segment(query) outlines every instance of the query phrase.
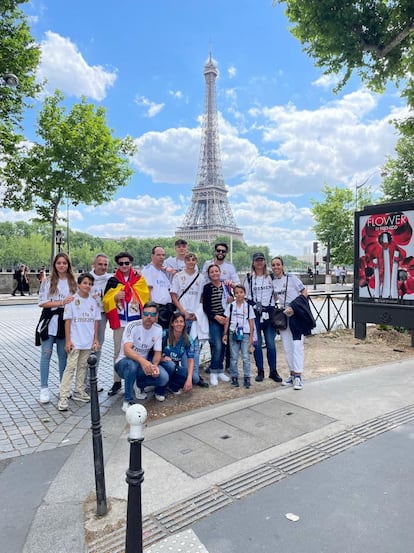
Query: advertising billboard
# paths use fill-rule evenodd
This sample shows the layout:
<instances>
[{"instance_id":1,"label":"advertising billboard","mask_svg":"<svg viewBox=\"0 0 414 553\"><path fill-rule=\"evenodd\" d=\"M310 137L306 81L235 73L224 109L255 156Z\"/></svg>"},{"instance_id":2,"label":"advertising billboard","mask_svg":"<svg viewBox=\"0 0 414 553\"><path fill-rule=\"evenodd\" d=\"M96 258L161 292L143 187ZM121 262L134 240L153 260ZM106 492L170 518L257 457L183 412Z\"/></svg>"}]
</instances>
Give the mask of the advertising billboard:
<instances>
[{"instance_id":1,"label":"advertising billboard","mask_svg":"<svg viewBox=\"0 0 414 553\"><path fill-rule=\"evenodd\" d=\"M367 322L380 323L409 328L414 328L414 201L407 201L367 206L361 211L355 213L354 272L354 295L353 312L357 338L366 332L358 324Z\"/></svg>"}]
</instances>

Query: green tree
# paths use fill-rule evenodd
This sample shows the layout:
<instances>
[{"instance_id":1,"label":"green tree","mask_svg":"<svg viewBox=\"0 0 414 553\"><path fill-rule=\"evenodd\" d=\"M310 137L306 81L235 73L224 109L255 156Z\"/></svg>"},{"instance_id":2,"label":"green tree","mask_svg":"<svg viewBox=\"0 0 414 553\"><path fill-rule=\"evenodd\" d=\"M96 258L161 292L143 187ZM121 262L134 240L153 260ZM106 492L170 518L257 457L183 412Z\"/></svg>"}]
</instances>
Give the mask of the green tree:
<instances>
[{"instance_id":1,"label":"green tree","mask_svg":"<svg viewBox=\"0 0 414 553\"><path fill-rule=\"evenodd\" d=\"M384 177L381 186L383 194L382 201L411 200L414 198L414 134L403 136L398 140L395 150L397 156L393 158L389 157L383 168Z\"/></svg>"},{"instance_id":2,"label":"green tree","mask_svg":"<svg viewBox=\"0 0 414 553\"><path fill-rule=\"evenodd\" d=\"M5 187L2 205L17 210L35 210L39 221L50 223L52 228L52 258L55 250L54 236L59 214L59 207L67 198L74 205L81 203L88 205L98 205L110 200L118 187L126 185L132 173L129 163L128 157L136 151L131 137L114 138L106 122L106 115L103 107L95 108L84 99L80 103L73 105L69 113L60 104L63 100L63 95L57 90L54 95L46 98L38 119L38 125L36 131L40 141L28 146L16 148L17 155L9 158L3 171Z\"/></svg>"},{"instance_id":3,"label":"green tree","mask_svg":"<svg viewBox=\"0 0 414 553\"><path fill-rule=\"evenodd\" d=\"M20 80L17 87L9 87L0 81L0 152L3 156L7 153L14 152L14 146L19 139L15 132L21 122L24 110L28 107L27 98L34 98L41 89L41 84L36 81L36 71L40 58L40 48L31 35L27 18L19 5L29 2L27 0L3 0L0 4L0 77L12 73Z\"/></svg>"},{"instance_id":4,"label":"green tree","mask_svg":"<svg viewBox=\"0 0 414 553\"><path fill-rule=\"evenodd\" d=\"M301 43L305 52L316 60L316 65L325 69L325 74L338 73L342 78L337 88L342 88L355 70L368 88L378 92L383 90L389 80L398 86L401 80L405 85L404 93L410 105L414 106L414 4L412 0L340 0L274 0L274 4L287 4L286 15L292 24L291 32Z\"/></svg>"},{"instance_id":5,"label":"green tree","mask_svg":"<svg viewBox=\"0 0 414 553\"><path fill-rule=\"evenodd\" d=\"M353 192L349 188L331 187L325 185L322 190L325 196L324 201L320 202L311 199L313 217L316 222L313 228L319 241L326 245L330 242L331 262L335 264L349 264L353 262L353 218L355 203Z\"/></svg>"}]
</instances>

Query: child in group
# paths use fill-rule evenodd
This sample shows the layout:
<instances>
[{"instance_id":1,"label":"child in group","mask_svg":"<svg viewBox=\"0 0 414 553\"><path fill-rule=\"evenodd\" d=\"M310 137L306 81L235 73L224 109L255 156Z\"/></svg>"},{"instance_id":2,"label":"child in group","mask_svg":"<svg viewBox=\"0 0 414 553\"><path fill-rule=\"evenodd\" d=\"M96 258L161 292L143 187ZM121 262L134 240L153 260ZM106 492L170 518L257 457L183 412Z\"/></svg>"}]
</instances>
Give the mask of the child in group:
<instances>
[{"instance_id":1,"label":"child in group","mask_svg":"<svg viewBox=\"0 0 414 553\"><path fill-rule=\"evenodd\" d=\"M83 273L77 278L78 290L72 302L66 305L63 316L65 323L65 349L68 355L67 362L60 385L60 398L58 404L58 411L67 411L72 381L76 370L75 390L72 395L73 400L87 403L91 399L84 389L85 376L87 369L87 360L91 350L97 350L100 346L98 339L98 328L101 314L96 302L90 294L94 281L93 275L87 273Z\"/></svg>"},{"instance_id":2,"label":"child in group","mask_svg":"<svg viewBox=\"0 0 414 553\"><path fill-rule=\"evenodd\" d=\"M226 321L224 326L223 339L223 343L227 345L227 336L230 335L230 363L231 385L239 388L238 373L238 362L239 352L241 352L244 378L244 388L250 388L250 360L249 353L253 352L254 326L255 314L252 306L247 303L246 298L246 291L244 285L236 284L233 290L235 301L227 305L225 312ZM227 332L230 327L230 333Z\"/></svg>"}]
</instances>

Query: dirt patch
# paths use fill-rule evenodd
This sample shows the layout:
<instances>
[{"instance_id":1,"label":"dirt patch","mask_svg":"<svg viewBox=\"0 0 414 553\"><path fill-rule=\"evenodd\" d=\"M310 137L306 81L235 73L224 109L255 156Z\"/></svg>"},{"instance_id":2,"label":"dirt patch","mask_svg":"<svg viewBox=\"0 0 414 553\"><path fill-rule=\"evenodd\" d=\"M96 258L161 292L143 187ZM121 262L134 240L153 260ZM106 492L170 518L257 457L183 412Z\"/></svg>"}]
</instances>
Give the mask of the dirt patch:
<instances>
[{"instance_id":1,"label":"dirt patch","mask_svg":"<svg viewBox=\"0 0 414 553\"><path fill-rule=\"evenodd\" d=\"M411 346L411 337L409 333L400 333L392 329L388 330L380 330L373 326L367 326L367 340L355 340L353 330L340 330L328 333L315 334L305 339L305 364L304 381L323 376L391 362L410 357L414 357L414 350ZM252 357L252 387L247 390L242 387L236 388L226 383L219 383L218 387L205 389L195 386L190 393L177 396L168 395L164 404L152 400L145 403L148 414L148 420L159 420L182 413L221 402L246 396L274 388L280 385L267 378L261 383L255 383L256 368ZM278 339L277 344L278 370L283 378L288 374L282 345ZM200 373L208 382L209 377L201 368ZM265 370L266 378L269 371Z\"/></svg>"}]
</instances>

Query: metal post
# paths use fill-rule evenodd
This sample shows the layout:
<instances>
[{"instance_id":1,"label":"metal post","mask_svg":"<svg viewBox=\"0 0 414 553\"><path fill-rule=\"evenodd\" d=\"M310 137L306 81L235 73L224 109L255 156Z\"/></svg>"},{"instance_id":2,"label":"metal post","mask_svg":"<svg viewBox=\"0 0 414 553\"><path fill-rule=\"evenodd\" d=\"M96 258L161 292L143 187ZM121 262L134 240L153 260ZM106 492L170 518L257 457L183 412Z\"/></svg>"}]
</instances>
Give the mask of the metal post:
<instances>
[{"instance_id":1,"label":"metal post","mask_svg":"<svg viewBox=\"0 0 414 553\"><path fill-rule=\"evenodd\" d=\"M316 259L317 259L316 253L314 253L314 262L313 279L313 290L316 290L317 288L317 283L316 285L317 279L317 263Z\"/></svg>"},{"instance_id":2,"label":"metal post","mask_svg":"<svg viewBox=\"0 0 414 553\"><path fill-rule=\"evenodd\" d=\"M100 417L100 413L97 388L97 377L96 373L97 357L93 351L89 356L87 361L89 366L90 376L91 413L92 431L95 478L97 509L97 516L104 516L107 512L107 503L105 483L104 465Z\"/></svg>"},{"instance_id":3,"label":"metal post","mask_svg":"<svg viewBox=\"0 0 414 553\"><path fill-rule=\"evenodd\" d=\"M138 403L127 408L126 418L130 426L130 431L128 439L130 446L130 458L129 467L126 473L126 481L129 487L128 494L125 553L143 553L142 522L141 485L144 479L144 471L142 470L141 451L141 445L144 439L143 430L147 415L146 408Z\"/></svg>"}]
</instances>

